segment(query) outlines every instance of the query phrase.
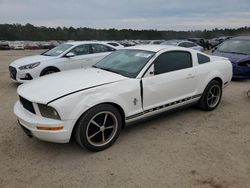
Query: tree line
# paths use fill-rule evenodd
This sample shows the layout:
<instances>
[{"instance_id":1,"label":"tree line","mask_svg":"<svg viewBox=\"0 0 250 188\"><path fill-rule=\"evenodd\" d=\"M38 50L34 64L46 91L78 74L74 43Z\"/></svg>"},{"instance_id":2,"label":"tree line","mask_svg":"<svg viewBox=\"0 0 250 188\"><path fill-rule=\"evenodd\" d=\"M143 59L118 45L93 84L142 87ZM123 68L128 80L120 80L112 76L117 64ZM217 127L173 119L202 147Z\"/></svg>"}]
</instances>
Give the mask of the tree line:
<instances>
[{"instance_id":1,"label":"tree line","mask_svg":"<svg viewBox=\"0 0 250 188\"><path fill-rule=\"evenodd\" d=\"M26 40L35 41L58 40L117 40L132 39L153 40L162 39L166 40L171 39L199 38L204 38L208 39L223 36L249 35L250 35L250 27L243 27L236 29L218 29L216 28L212 30L184 31L176 31L170 30L166 31L150 30L141 30L123 29L119 30L115 29L97 29L82 27L77 28L71 27L60 27L52 28L54 27L36 26L29 24L24 25L18 24L0 24L0 40Z\"/></svg>"}]
</instances>

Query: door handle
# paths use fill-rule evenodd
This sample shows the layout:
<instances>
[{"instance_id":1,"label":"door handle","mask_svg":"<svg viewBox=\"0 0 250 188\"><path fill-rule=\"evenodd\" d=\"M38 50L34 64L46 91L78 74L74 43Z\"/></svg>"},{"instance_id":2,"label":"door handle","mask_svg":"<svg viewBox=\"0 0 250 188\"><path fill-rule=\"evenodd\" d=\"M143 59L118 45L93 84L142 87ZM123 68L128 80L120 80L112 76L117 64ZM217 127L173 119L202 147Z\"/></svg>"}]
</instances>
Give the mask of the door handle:
<instances>
[{"instance_id":1,"label":"door handle","mask_svg":"<svg viewBox=\"0 0 250 188\"><path fill-rule=\"evenodd\" d=\"M188 79L196 77L192 74L188 74L186 77Z\"/></svg>"}]
</instances>

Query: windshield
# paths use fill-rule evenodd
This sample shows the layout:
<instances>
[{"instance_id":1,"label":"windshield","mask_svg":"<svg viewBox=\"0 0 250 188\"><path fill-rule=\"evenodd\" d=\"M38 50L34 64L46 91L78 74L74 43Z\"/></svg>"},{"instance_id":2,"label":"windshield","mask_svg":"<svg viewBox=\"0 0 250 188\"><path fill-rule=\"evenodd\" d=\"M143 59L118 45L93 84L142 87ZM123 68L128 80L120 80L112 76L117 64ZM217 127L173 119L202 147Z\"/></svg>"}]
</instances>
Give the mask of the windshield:
<instances>
[{"instance_id":1,"label":"windshield","mask_svg":"<svg viewBox=\"0 0 250 188\"><path fill-rule=\"evenodd\" d=\"M170 41L166 41L162 43L162 45L166 45L177 46L177 45L179 41L173 40L168 40Z\"/></svg>"},{"instance_id":2,"label":"windshield","mask_svg":"<svg viewBox=\"0 0 250 188\"><path fill-rule=\"evenodd\" d=\"M227 41L226 41L220 46L218 50L221 52L234 53L250 55L250 41L236 40L229 40Z\"/></svg>"},{"instance_id":3,"label":"windshield","mask_svg":"<svg viewBox=\"0 0 250 188\"><path fill-rule=\"evenodd\" d=\"M49 56L57 56L61 54L73 46L74 45L68 44L62 44L58 46L42 54L42 55Z\"/></svg>"},{"instance_id":4,"label":"windshield","mask_svg":"<svg viewBox=\"0 0 250 188\"><path fill-rule=\"evenodd\" d=\"M134 78L138 75L141 70L151 58L155 53L154 52L139 50L133 50L128 49L124 50L121 50L114 52L107 56L96 64L94 67L117 73L127 77Z\"/></svg>"}]
</instances>

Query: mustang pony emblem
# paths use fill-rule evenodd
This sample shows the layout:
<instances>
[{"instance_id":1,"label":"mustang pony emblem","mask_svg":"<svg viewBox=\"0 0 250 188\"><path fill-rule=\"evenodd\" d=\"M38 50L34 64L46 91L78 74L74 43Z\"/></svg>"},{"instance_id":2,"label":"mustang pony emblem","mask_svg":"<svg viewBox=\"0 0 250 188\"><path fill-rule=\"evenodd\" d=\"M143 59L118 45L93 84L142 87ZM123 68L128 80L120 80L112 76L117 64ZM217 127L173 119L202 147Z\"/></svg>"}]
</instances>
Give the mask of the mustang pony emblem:
<instances>
[{"instance_id":1,"label":"mustang pony emblem","mask_svg":"<svg viewBox=\"0 0 250 188\"><path fill-rule=\"evenodd\" d=\"M137 104L138 100L137 98L134 98L133 103L135 106Z\"/></svg>"}]
</instances>

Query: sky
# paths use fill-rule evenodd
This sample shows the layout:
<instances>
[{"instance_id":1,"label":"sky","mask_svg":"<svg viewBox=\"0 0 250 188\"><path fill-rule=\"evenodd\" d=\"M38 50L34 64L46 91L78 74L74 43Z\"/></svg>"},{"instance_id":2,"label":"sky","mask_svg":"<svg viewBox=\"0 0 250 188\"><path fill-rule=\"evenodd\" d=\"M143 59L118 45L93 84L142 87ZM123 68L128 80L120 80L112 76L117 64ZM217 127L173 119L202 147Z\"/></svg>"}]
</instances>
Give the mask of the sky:
<instances>
[{"instance_id":1,"label":"sky","mask_svg":"<svg viewBox=\"0 0 250 188\"><path fill-rule=\"evenodd\" d=\"M64 27L79 27L129 29L146 29L169 30L199 30L219 28L234 28L250 26L250 0L0 0L0 24L9 23L18 23L23 24L30 23L37 26Z\"/></svg>"}]
</instances>

